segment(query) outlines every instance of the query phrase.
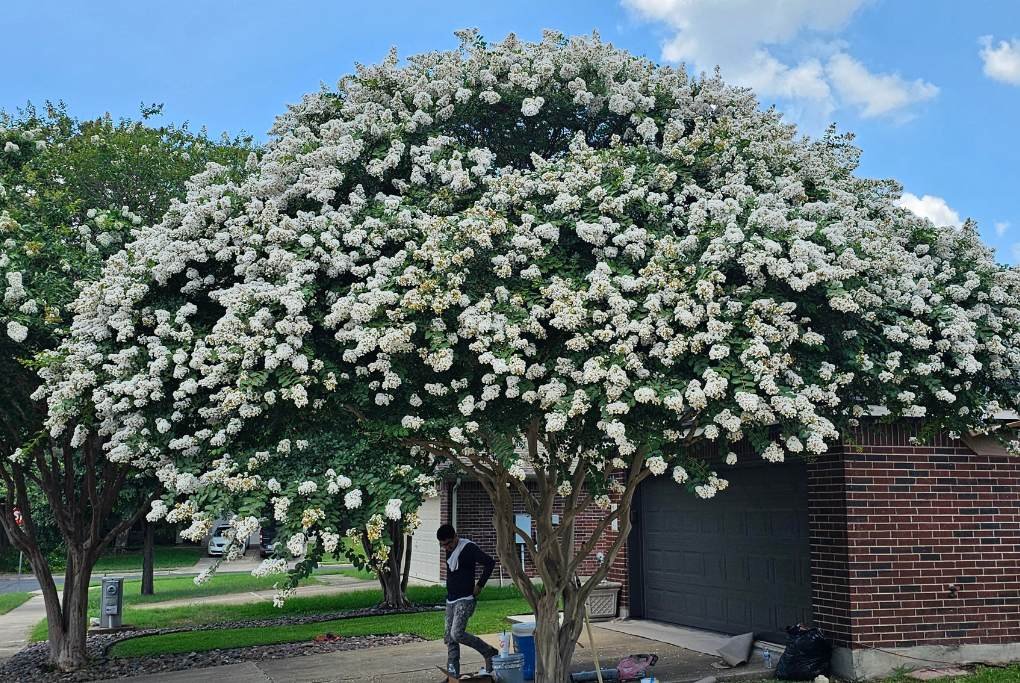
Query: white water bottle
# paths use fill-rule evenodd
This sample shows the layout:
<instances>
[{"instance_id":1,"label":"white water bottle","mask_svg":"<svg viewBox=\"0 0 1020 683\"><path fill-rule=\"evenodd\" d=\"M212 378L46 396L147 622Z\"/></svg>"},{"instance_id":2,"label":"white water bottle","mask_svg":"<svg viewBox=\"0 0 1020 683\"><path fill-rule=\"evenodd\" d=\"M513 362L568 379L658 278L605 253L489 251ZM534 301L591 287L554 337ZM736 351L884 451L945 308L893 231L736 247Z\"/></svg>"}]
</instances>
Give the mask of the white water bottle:
<instances>
[{"instance_id":1,"label":"white water bottle","mask_svg":"<svg viewBox=\"0 0 1020 683\"><path fill-rule=\"evenodd\" d=\"M764 649L763 654L763 658L766 668L771 669L772 667L772 652L768 649Z\"/></svg>"}]
</instances>

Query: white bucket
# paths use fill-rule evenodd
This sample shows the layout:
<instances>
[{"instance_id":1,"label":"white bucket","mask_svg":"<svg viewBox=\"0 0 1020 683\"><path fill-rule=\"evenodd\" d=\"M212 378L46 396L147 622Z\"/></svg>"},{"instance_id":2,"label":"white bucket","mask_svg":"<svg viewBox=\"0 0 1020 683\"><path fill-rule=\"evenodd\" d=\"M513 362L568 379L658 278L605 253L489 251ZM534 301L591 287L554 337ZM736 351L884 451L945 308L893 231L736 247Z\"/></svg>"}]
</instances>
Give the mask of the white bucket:
<instances>
[{"instance_id":1,"label":"white bucket","mask_svg":"<svg viewBox=\"0 0 1020 683\"><path fill-rule=\"evenodd\" d=\"M492 672L495 678L498 683L524 683L523 673L524 659L524 655L520 654L512 654L505 656L497 656L492 659L493 670Z\"/></svg>"}]
</instances>

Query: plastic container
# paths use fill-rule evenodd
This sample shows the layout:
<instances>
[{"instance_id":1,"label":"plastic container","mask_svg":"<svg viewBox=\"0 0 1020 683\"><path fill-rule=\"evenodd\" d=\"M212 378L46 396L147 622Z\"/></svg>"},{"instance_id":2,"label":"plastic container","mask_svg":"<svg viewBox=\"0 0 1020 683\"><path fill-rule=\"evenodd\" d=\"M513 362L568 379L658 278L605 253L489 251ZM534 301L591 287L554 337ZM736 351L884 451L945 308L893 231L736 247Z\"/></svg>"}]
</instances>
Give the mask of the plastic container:
<instances>
[{"instance_id":1,"label":"plastic container","mask_svg":"<svg viewBox=\"0 0 1020 683\"><path fill-rule=\"evenodd\" d=\"M535 623L519 623L512 626L512 633L515 650L524 657L523 670L523 676L524 680L534 680L536 659L535 654L535 641L534 637Z\"/></svg>"},{"instance_id":2,"label":"plastic container","mask_svg":"<svg viewBox=\"0 0 1020 683\"><path fill-rule=\"evenodd\" d=\"M525 679L524 674L525 655L517 653L504 656L497 656L492 658L493 669L492 674L498 683L523 683Z\"/></svg>"}]
</instances>

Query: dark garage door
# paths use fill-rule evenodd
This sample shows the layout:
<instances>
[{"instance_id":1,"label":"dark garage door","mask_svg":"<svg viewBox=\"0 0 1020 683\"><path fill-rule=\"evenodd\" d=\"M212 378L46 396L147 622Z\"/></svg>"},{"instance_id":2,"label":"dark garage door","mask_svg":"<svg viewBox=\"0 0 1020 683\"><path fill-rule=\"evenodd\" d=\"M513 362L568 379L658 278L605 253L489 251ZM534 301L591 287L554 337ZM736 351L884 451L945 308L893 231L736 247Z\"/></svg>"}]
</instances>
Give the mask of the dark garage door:
<instances>
[{"instance_id":1,"label":"dark garage door","mask_svg":"<svg viewBox=\"0 0 1020 683\"><path fill-rule=\"evenodd\" d=\"M811 623L810 560L806 469L803 463L726 469L724 476L731 482L729 488L708 501L697 498L664 476L647 480L640 492L638 523L641 585L639 592L645 618L728 633L773 632L796 623Z\"/></svg>"}]
</instances>

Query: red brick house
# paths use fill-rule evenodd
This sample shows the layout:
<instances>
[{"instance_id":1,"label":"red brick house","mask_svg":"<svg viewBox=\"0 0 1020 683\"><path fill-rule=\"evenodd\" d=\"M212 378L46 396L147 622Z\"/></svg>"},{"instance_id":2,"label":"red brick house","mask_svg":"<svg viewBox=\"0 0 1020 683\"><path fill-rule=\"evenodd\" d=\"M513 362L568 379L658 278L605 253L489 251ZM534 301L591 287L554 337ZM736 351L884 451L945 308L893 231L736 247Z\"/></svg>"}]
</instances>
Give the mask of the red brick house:
<instances>
[{"instance_id":1,"label":"red brick house","mask_svg":"<svg viewBox=\"0 0 1020 683\"><path fill-rule=\"evenodd\" d=\"M727 633L773 633L797 622L818 625L835 643L834 672L850 678L867 677L932 661L997 662L1020 660L1020 458L1008 455L993 439L982 437L955 439L940 434L931 445L910 445L921 426L920 421L872 425L848 433L845 444L813 462L773 465L747 455L734 467L718 466L731 487L707 502L681 491L666 475L642 483L634 507L634 528L609 577L622 584L620 615ZM495 556L490 502L478 482L447 480L441 497L423 509L423 535L448 522ZM445 568L429 537L415 546L414 574L435 580L442 578ZM578 543L583 542L596 520L592 517L578 521Z\"/></svg>"}]
</instances>

